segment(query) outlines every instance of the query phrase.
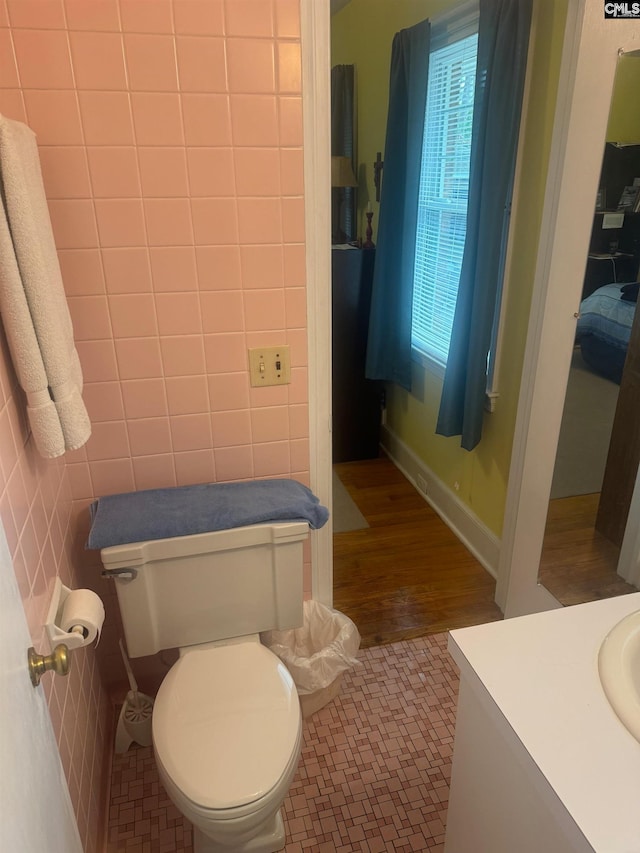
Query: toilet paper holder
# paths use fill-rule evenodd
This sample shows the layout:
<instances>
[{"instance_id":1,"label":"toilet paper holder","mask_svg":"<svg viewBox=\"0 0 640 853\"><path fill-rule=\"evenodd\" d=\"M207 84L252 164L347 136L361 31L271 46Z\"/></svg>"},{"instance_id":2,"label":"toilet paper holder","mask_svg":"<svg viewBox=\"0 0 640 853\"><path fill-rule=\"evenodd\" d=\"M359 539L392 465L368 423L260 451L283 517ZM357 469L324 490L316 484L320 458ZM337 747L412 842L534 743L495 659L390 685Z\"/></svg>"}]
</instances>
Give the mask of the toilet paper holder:
<instances>
[{"instance_id":1,"label":"toilet paper holder","mask_svg":"<svg viewBox=\"0 0 640 853\"><path fill-rule=\"evenodd\" d=\"M66 632L59 627L59 623L65 601L72 591L62 583L59 577L56 577L52 596L45 624L45 628L52 648L61 643L65 644L69 651L80 647L85 644L85 632L79 627L70 632Z\"/></svg>"}]
</instances>

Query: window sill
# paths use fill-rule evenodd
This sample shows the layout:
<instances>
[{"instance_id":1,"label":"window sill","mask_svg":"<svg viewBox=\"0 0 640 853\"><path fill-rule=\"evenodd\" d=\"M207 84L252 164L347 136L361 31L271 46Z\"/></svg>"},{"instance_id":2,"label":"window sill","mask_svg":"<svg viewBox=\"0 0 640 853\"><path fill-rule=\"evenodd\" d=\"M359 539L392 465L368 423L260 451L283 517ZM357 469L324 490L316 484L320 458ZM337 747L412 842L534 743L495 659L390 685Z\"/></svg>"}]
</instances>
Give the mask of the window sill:
<instances>
[{"instance_id":1,"label":"window sill","mask_svg":"<svg viewBox=\"0 0 640 853\"><path fill-rule=\"evenodd\" d=\"M420 365L434 376L442 380L444 379L446 365L438 361L434 358L419 350L412 346L412 361ZM484 407L485 411L490 414L495 412L499 395L498 391L486 391Z\"/></svg>"},{"instance_id":2,"label":"window sill","mask_svg":"<svg viewBox=\"0 0 640 853\"><path fill-rule=\"evenodd\" d=\"M412 347L411 353L412 361L420 365L433 375L441 379L444 379L446 365L428 355L422 351Z\"/></svg>"}]
</instances>

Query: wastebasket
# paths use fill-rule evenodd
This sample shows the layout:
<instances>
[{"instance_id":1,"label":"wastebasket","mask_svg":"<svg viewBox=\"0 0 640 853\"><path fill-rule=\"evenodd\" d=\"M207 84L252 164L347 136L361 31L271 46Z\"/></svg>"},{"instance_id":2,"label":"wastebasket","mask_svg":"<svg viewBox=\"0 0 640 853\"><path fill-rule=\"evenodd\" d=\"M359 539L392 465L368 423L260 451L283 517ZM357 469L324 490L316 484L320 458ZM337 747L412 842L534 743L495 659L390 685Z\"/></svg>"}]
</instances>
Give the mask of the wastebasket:
<instances>
[{"instance_id":1,"label":"wastebasket","mask_svg":"<svg viewBox=\"0 0 640 853\"><path fill-rule=\"evenodd\" d=\"M303 718L308 718L338 695L343 672L360 664L356 657L360 642L360 635L353 621L344 614L313 600L304 601L304 622L301 628L282 631L265 632L262 636L262 642L284 662L291 674L299 694Z\"/></svg>"}]
</instances>

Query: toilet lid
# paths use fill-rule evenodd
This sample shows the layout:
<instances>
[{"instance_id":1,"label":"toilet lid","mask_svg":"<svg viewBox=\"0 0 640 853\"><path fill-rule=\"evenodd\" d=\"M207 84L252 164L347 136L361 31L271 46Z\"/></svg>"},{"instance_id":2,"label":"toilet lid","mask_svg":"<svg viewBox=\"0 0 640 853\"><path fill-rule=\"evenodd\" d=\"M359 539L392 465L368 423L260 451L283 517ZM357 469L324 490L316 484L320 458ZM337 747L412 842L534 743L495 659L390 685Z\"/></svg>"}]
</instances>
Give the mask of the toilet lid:
<instances>
[{"instance_id":1,"label":"toilet lid","mask_svg":"<svg viewBox=\"0 0 640 853\"><path fill-rule=\"evenodd\" d=\"M208 809L226 809L248 804L265 796L277 783L285 771L296 745L300 723L299 699L289 672L279 659L257 641L190 650L176 662L163 681L155 701L153 716L153 740L157 758L172 781L193 803Z\"/></svg>"}]
</instances>

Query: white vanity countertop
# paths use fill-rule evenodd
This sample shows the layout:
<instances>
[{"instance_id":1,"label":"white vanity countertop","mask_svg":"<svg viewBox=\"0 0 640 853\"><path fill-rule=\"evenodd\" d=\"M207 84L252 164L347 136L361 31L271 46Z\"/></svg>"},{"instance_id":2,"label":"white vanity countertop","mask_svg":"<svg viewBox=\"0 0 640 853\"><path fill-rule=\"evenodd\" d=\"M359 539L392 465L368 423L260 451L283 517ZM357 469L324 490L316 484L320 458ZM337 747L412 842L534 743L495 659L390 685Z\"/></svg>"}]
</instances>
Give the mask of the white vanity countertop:
<instances>
[{"instance_id":1,"label":"white vanity countertop","mask_svg":"<svg viewBox=\"0 0 640 853\"><path fill-rule=\"evenodd\" d=\"M598 654L602 641L615 624L630 613L640 609L639 593L453 631L449 634L449 650L464 675L470 670L477 676L590 844L599 853L633 853L640 850L640 745L618 719L603 692L598 674Z\"/></svg>"}]
</instances>

